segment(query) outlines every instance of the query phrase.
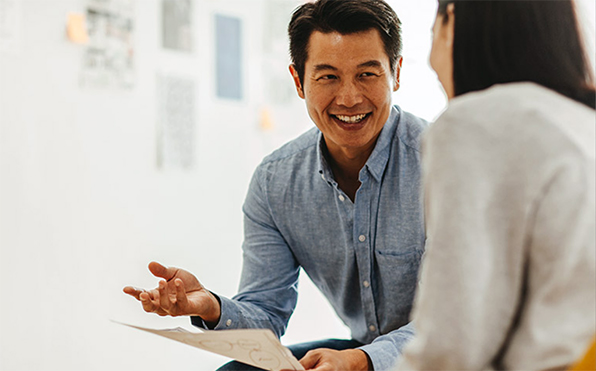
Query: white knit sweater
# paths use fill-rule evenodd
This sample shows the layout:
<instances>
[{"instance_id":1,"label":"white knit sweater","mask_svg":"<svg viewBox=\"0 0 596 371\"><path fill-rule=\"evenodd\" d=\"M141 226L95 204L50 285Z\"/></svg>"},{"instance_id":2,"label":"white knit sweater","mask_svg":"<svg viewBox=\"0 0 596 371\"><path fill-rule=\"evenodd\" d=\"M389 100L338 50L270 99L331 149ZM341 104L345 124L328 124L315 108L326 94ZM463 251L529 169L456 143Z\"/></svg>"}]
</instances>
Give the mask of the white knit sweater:
<instances>
[{"instance_id":1,"label":"white knit sweater","mask_svg":"<svg viewBox=\"0 0 596 371\"><path fill-rule=\"evenodd\" d=\"M397 370L544 370L565 368L583 353L596 330L595 157L595 136L596 116L594 110L533 83L503 84L453 99L446 111L426 133L423 144L424 187L426 207L427 245L413 316L418 336L406 347Z\"/></svg>"}]
</instances>

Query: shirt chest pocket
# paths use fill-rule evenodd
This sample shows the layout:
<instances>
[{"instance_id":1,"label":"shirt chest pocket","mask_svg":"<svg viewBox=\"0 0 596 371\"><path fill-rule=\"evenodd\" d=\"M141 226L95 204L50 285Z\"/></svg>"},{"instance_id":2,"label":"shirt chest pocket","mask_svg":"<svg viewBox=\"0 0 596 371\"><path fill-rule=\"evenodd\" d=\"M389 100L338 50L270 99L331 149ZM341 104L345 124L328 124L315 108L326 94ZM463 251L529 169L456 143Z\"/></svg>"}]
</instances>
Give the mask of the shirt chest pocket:
<instances>
[{"instance_id":1,"label":"shirt chest pocket","mask_svg":"<svg viewBox=\"0 0 596 371\"><path fill-rule=\"evenodd\" d=\"M374 255L375 261L374 265L379 289L382 295L390 295L400 303L409 305L413 298L416 288L418 280L418 272L421 261L422 252L417 245L412 245L405 249L395 250L376 250Z\"/></svg>"}]
</instances>

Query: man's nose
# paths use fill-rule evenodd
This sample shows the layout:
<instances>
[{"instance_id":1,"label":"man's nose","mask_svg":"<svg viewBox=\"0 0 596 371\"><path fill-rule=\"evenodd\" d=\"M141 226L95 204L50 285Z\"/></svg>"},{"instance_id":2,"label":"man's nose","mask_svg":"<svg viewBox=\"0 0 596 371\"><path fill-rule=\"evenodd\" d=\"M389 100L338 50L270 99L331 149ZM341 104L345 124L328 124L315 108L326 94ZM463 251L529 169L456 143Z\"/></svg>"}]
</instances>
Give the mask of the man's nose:
<instances>
[{"instance_id":1,"label":"man's nose","mask_svg":"<svg viewBox=\"0 0 596 371\"><path fill-rule=\"evenodd\" d=\"M359 87L356 82L352 81L342 81L338 89L336 97L336 104L341 105L347 107L352 107L359 104L363 102L363 98L362 93Z\"/></svg>"}]
</instances>

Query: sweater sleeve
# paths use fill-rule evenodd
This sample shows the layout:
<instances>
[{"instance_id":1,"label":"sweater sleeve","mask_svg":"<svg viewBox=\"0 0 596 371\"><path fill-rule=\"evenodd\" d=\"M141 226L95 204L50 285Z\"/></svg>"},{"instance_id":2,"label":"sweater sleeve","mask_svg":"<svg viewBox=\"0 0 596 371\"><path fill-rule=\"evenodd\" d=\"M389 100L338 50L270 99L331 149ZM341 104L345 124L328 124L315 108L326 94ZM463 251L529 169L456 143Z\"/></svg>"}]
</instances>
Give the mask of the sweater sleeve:
<instances>
[{"instance_id":1,"label":"sweater sleeve","mask_svg":"<svg viewBox=\"0 0 596 371\"><path fill-rule=\"evenodd\" d=\"M523 243L526 226L519 213L522 195L505 180L504 173L511 170L499 164L506 160L501 157L500 139L464 116L447 112L429 131L423 142L424 193L427 228L427 248L421 273L419 291L416 298L413 317L417 333L415 339L405 350L398 370L428 370L435 369L480 370L489 368L493 358L506 337L515 315L521 293L524 271Z\"/></svg>"},{"instance_id":2,"label":"sweater sleeve","mask_svg":"<svg viewBox=\"0 0 596 371\"><path fill-rule=\"evenodd\" d=\"M506 105L494 99L485 99L482 105L467 101L454 104L430 129L423 143L423 178L427 227L427 249L422 267L420 288L415 301L413 316L417 334L400 359L399 370L427 370L554 369L563 367L575 359L593 334L596 313L594 229L594 145L580 135L571 133L569 119L554 120L541 109L502 110ZM586 133L586 138L593 138L593 123L583 114L573 130ZM569 115L576 111L562 110Z\"/></svg>"}]
</instances>

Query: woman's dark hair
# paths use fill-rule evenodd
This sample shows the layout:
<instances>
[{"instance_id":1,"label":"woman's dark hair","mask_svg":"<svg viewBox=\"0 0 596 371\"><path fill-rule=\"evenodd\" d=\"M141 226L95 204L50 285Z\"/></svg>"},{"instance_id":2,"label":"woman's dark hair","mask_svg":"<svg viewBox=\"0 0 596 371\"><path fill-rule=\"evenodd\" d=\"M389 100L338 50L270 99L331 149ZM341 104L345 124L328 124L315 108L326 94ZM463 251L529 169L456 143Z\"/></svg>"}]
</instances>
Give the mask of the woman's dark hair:
<instances>
[{"instance_id":1,"label":"woman's dark hair","mask_svg":"<svg viewBox=\"0 0 596 371\"><path fill-rule=\"evenodd\" d=\"M453 76L455 96L484 89L499 83L530 81L544 86L591 107L596 108L596 100L594 80L589 60L585 51L573 0L543 1L515 0L485 0L481 1L467 0L439 0L438 13L444 17L442 21L447 22L447 5L454 3L455 23L453 53Z\"/></svg>"},{"instance_id":2,"label":"woman's dark hair","mask_svg":"<svg viewBox=\"0 0 596 371\"><path fill-rule=\"evenodd\" d=\"M311 34L315 31L326 33L337 32L344 35L365 31L372 29L377 29L383 42L386 53L389 59L391 70L395 72L397 61L401 54L402 45L401 38L401 23L397 15L389 5L382 0L319 0L306 3L298 7L294 12L288 27L288 31L290 42L290 56L299 76L301 84L303 82L305 65L308 55L308 45Z\"/></svg>"}]
</instances>

